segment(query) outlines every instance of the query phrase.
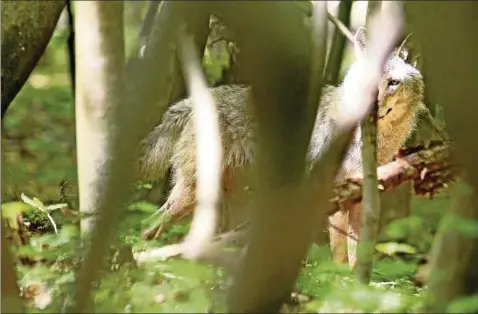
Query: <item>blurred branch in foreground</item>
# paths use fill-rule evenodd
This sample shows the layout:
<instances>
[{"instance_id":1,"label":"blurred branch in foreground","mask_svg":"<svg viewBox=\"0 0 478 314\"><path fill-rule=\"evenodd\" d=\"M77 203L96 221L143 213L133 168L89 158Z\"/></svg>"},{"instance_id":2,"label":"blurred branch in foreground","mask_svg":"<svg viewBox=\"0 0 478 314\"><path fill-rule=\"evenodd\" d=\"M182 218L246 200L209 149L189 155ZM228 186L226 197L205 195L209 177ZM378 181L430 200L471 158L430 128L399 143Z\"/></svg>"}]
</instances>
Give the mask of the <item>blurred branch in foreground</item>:
<instances>
[{"instance_id":1,"label":"blurred branch in foreground","mask_svg":"<svg viewBox=\"0 0 478 314\"><path fill-rule=\"evenodd\" d=\"M127 78L133 78L131 71L134 67L130 66L142 59L157 39L158 28L154 26L164 23L164 19L168 17L170 4L164 3L162 5L160 1L150 1L149 7L139 34L138 42L132 55L133 57L129 61ZM199 59L203 60L206 43L210 32L209 25L210 14L209 11L209 4L204 2L186 2L187 9L183 10L184 20L187 35L193 37L194 47L198 52ZM161 120L164 103L170 104L186 96L187 92L183 73L179 60L180 54L177 47L169 47L173 56L173 60L168 63L159 65L159 67L164 69L168 68L173 73L168 77L171 81L170 85L161 96L162 101L152 100L148 105L156 108L152 116L157 124ZM168 191L170 182L169 173L168 173L157 182L157 187L162 191ZM132 80L130 85L135 87L137 82Z\"/></svg>"},{"instance_id":2,"label":"blurred branch in foreground","mask_svg":"<svg viewBox=\"0 0 478 314\"><path fill-rule=\"evenodd\" d=\"M171 89L175 52L176 31L183 17L184 2L162 2L154 23L147 48L142 56L136 56L128 61L125 72L124 59L122 8L122 2L76 2L77 58L77 111L77 123L79 150L80 183L81 209L95 215L93 225L85 224L88 232L84 262L78 270L76 286L76 301L69 310L75 312L81 312L88 309L92 283L98 279L101 262L106 255L109 242L125 208L137 173L136 168L138 157L137 145L153 127L156 122L156 116L160 118L167 104ZM95 133L95 142L90 136L92 155L87 154L86 132ZM103 60L101 69L97 65L97 60ZM83 175L81 167L88 169ZM87 75L96 75L93 80Z\"/></svg>"},{"instance_id":3,"label":"blurred branch in foreground","mask_svg":"<svg viewBox=\"0 0 478 314\"><path fill-rule=\"evenodd\" d=\"M200 59L194 45L193 38L181 32L179 47L184 74L193 104L193 119L195 134L195 141L197 163L196 176L197 180L196 185L196 206L190 230L184 242L185 257L196 258L200 256L211 240L217 228L218 216L218 208L221 190L221 162L222 152L219 122L215 101L208 89L205 77L202 71Z\"/></svg>"},{"instance_id":4,"label":"blurred branch in foreground","mask_svg":"<svg viewBox=\"0 0 478 314\"><path fill-rule=\"evenodd\" d=\"M236 36L242 50L241 55L244 72L251 84L254 101L254 112L258 122L257 170L253 174L258 186L258 193L254 193L249 213L251 213L251 230L247 247L239 262L229 291L228 312L277 312L285 298L287 298L301 268L301 262L312 240L311 236L314 224L310 222L310 212L318 209L310 205L302 182L305 166L305 155L312 130L317 104L308 101L308 95L312 54L310 33L305 24L303 10L292 2L222 2L217 8L217 15L226 21ZM288 27L276 27L285 21ZM275 285L270 284L271 277L275 279ZM248 16L248 22L244 23L244 16Z\"/></svg>"},{"instance_id":5,"label":"blurred branch in foreground","mask_svg":"<svg viewBox=\"0 0 478 314\"><path fill-rule=\"evenodd\" d=\"M448 215L442 220L442 227L433 245L431 257L431 269L428 284L428 290L425 302L425 312L460 312L464 309L455 310L449 307L453 301L465 296L470 296L478 292L478 240L476 231L478 222L478 168L476 163L478 156L475 133L478 119L478 110L475 105L478 98L478 90L475 85L478 80L478 44L476 40L478 33L478 3L471 1L463 2L435 2L432 11L429 5L422 2L406 2L405 8L413 33L422 49L430 99L439 99L446 111L446 125L451 137L455 140L453 156L464 168L464 178L471 186L471 191L451 208ZM450 223L450 215L454 218ZM472 311L476 313L476 305Z\"/></svg>"}]
</instances>

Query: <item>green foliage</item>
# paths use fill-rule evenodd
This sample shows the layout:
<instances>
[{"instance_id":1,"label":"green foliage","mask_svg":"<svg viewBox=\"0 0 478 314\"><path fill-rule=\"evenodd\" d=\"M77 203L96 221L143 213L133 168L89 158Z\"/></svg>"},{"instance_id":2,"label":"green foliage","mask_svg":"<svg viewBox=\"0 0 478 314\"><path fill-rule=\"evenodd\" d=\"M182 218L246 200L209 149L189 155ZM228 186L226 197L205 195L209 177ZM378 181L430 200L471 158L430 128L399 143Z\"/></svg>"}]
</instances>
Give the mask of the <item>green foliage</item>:
<instances>
[{"instance_id":1,"label":"green foliage","mask_svg":"<svg viewBox=\"0 0 478 314\"><path fill-rule=\"evenodd\" d=\"M64 208L69 205L64 203L62 204L44 205L39 199L35 198L32 199L22 193L21 196L22 200L27 204L41 212L48 218L56 234L58 233L58 229L55 221L52 217L50 213L55 210L58 209Z\"/></svg>"},{"instance_id":2,"label":"green foliage","mask_svg":"<svg viewBox=\"0 0 478 314\"><path fill-rule=\"evenodd\" d=\"M370 287L362 286L357 282L351 269L346 265L337 265L328 258L323 259L328 253L326 248L313 247L298 279L296 289L302 293L318 299L306 303L301 306L302 310L325 313L336 312L414 312L419 311L421 300L420 289L415 286L411 280L416 270L416 263L412 261L406 261L396 258L391 258L377 261L374 266Z\"/></svg>"},{"instance_id":3,"label":"green foliage","mask_svg":"<svg viewBox=\"0 0 478 314\"><path fill-rule=\"evenodd\" d=\"M449 305L447 309L447 313L474 313L478 312L478 294L477 296L476 294L471 296L460 298L456 300Z\"/></svg>"}]
</instances>

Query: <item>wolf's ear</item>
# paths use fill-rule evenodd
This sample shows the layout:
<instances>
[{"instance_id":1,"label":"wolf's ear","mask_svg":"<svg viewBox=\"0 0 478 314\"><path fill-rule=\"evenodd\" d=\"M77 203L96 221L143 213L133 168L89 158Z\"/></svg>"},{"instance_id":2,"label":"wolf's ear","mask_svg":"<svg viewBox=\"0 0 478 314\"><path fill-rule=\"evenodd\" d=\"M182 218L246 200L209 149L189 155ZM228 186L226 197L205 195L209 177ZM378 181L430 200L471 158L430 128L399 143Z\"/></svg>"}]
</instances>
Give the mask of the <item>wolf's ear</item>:
<instances>
[{"instance_id":1,"label":"wolf's ear","mask_svg":"<svg viewBox=\"0 0 478 314\"><path fill-rule=\"evenodd\" d=\"M366 53L367 32L366 28L362 27L359 27L356 32L354 38L354 45L355 55L357 59L364 58Z\"/></svg>"},{"instance_id":2,"label":"wolf's ear","mask_svg":"<svg viewBox=\"0 0 478 314\"><path fill-rule=\"evenodd\" d=\"M398 56L407 63L408 63L414 67L417 67L420 60L420 54L416 51L409 47L404 47L399 51L397 51Z\"/></svg>"},{"instance_id":3,"label":"wolf's ear","mask_svg":"<svg viewBox=\"0 0 478 314\"><path fill-rule=\"evenodd\" d=\"M418 48L411 38L411 34L409 34L404 40L401 44L399 48L397 50L397 56L406 62L410 64L415 67L418 65L420 56L418 49Z\"/></svg>"}]
</instances>

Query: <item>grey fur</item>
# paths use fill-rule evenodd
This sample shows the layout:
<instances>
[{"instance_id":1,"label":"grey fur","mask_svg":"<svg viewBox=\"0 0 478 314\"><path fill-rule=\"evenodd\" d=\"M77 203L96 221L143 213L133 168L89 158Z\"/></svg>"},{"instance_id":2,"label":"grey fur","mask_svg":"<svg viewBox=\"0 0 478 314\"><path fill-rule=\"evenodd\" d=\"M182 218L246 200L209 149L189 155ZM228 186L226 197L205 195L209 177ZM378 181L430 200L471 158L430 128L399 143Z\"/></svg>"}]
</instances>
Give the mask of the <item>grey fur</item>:
<instances>
[{"instance_id":1,"label":"grey fur","mask_svg":"<svg viewBox=\"0 0 478 314\"><path fill-rule=\"evenodd\" d=\"M171 164L175 170L186 166L186 171L194 177L195 149L194 133L192 123L192 100L188 98L171 105L166 112L160 125L156 127L146 139L146 151L141 163L141 171L150 179L162 178ZM209 89L217 104L224 152L223 161L228 167L237 168L253 163L255 151L256 122L252 112L252 101L247 100L250 96L250 88L242 85L225 85ZM326 86L323 91L320 108L317 115L308 155L308 162L312 163L320 158L321 154L329 143L334 125L334 120L330 113L335 107L340 105L341 93L344 93L342 85L338 87ZM418 113L423 99L423 82L421 74L413 67L396 56L392 56L387 64L386 69L379 90L379 102L383 102L387 92L386 81L394 75L402 81L403 99L407 102L417 103L409 108ZM343 166L348 169L347 173L359 170L357 166L361 164L361 152L360 129L358 128L354 137L353 142ZM413 130L416 112L410 112L410 130L400 138L399 142L403 143ZM393 156L387 156L387 160Z\"/></svg>"},{"instance_id":2,"label":"grey fur","mask_svg":"<svg viewBox=\"0 0 478 314\"><path fill-rule=\"evenodd\" d=\"M195 207L196 157L195 138L192 115L192 103L190 97L171 105L165 114L162 121L145 140L145 152L140 164L141 171L148 179L157 179L163 177L169 167L172 166L174 183L173 188L162 210L171 214L173 220ZM387 63L379 85L378 103L379 107L379 116L385 116L378 123L378 164L388 163L408 138L415 127L418 115L423 107L423 79L418 70L403 61L398 54L392 54ZM226 85L209 89L217 105L223 150L222 173L235 178L254 166L254 159L256 147L257 122L253 113L253 104L250 87L239 85ZM354 63L339 87L326 86L323 90L320 106L317 115L307 156L309 166L315 163L328 146L335 127L334 112L344 103L343 99L347 96L347 91L356 79ZM340 177L362 172L360 127L358 127L342 165ZM398 80L399 84L391 86L389 80ZM226 194L222 201L227 200Z\"/></svg>"}]
</instances>

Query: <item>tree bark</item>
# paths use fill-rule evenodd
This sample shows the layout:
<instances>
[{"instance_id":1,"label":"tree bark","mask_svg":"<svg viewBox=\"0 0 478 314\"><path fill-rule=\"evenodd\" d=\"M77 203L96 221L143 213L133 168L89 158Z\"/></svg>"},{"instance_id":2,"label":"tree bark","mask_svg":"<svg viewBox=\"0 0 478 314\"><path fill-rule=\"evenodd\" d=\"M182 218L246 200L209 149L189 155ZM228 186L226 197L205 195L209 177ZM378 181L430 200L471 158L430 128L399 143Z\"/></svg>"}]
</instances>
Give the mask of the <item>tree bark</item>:
<instances>
[{"instance_id":1,"label":"tree bark","mask_svg":"<svg viewBox=\"0 0 478 314\"><path fill-rule=\"evenodd\" d=\"M448 144L444 143L439 143L427 149L421 146L410 148L406 151L401 153L406 155L399 155L396 160L386 165L380 166L377 170L379 187L381 191L388 191L400 186L410 180L413 180L415 194L420 195L432 195L442 188L447 186L459 173L456 165L450 164L450 149ZM347 208L353 204L361 201L362 193L361 177L347 179L347 180L341 183L337 184L334 190L335 196L330 200L337 205L328 213L330 215L337 211L342 207Z\"/></svg>"},{"instance_id":2,"label":"tree bark","mask_svg":"<svg viewBox=\"0 0 478 314\"><path fill-rule=\"evenodd\" d=\"M1 241L1 292L2 298L1 307L2 313L25 313L25 310L19 295L20 293L17 282L16 270L14 266L14 261L9 243L6 238L6 232L7 228L3 217L1 223L2 224Z\"/></svg>"},{"instance_id":3,"label":"tree bark","mask_svg":"<svg viewBox=\"0 0 478 314\"><path fill-rule=\"evenodd\" d=\"M314 165L311 173L304 173L304 160L317 108L304 99L304 81L302 63L306 64L300 28L296 28L296 17L292 18L293 8L281 3L291 16L271 14L271 7L269 2L264 14L260 14L262 25L273 25L287 20L290 27L281 29L284 33L262 29L268 37L268 48L263 38L257 35L259 27L250 21L232 29L242 39L257 40L255 50L244 45L243 55L258 53L263 55L247 65L252 85L256 111L259 122L259 142L257 178L260 188L253 202L256 208L251 208L251 235L230 292L229 310L233 312L277 312L283 300L287 297L301 267L301 263L311 243L319 214L325 215L329 207L328 197L332 192L333 182L354 129L368 111L368 103L373 97L370 87L378 83L379 72L391 50L401 24L400 14L387 16L374 32L376 58L371 59L373 72L369 76L357 77L357 85L351 92L351 99L358 99L359 104L346 103L346 105L360 108L354 114L346 113L339 115L338 132L329 149L318 163ZM245 16L249 14L228 6L228 12L235 12L239 16ZM273 54L280 46L282 55ZM297 88L289 88L292 80ZM302 41L289 43L290 38ZM283 47L294 49L286 53ZM285 36L281 41L275 36ZM233 18L225 20L233 24ZM270 286L271 278L276 282ZM295 134L289 133L292 128Z\"/></svg>"},{"instance_id":4,"label":"tree bark","mask_svg":"<svg viewBox=\"0 0 478 314\"><path fill-rule=\"evenodd\" d=\"M40 58L43 54L52 35L61 13L65 5L65 1L1 1L2 26L1 35L2 40L1 47L2 60L1 73L1 116L2 120L11 103L22 87L35 67Z\"/></svg>"},{"instance_id":5,"label":"tree bark","mask_svg":"<svg viewBox=\"0 0 478 314\"><path fill-rule=\"evenodd\" d=\"M123 126L119 122L119 113L124 104L124 45L123 22L123 2L109 2L92 1L75 3L75 28L77 33L75 49L76 55L76 129L80 211L89 215L81 220L81 230L86 246L85 260L78 270L77 275L74 304L68 310L79 313L92 310L91 285L99 273L101 262L111 237L121 209L124 205L116 195L125 194L120 182L131 182L131 177L119 170L118 165L124 166L125 158L118 146L118 137ZM105 219L109 219L107 228L99 231L98 227L104 225ZM125 176L117 177L120 173ZM114 183L110 179L116 179ZM111 208L117 212L111 212Z\"/></svg>"},{"instance_id":6,"label":"tree bark","mask_svg":"<svg viewBox=\"0 0 478 314\"><path fill-rule=\"evenodd\" d=\"M124 47L122 27L123 23L122 17L124 7L116 5L101 5L94 2L76 3L76 12L75 27L77 31L76 54L77 91L76 102L76 130L78 157L79 201L81 211L87 214L96 214L102 190L100 183L106 179L107 174L99 171L107 165L109 159L113 158L111 144L115 125L114 116L123 101L124 79ZM81 224L82 233L91 231L93 217L82 219Z\"/></svg>"},{"instance_id":7,"label":"tree bark","mask_svg":"<svg viewBox=\"0 0 478 314\"><path fill-rule=\"evenodd\" d=\"M478 58L478 43L475 39L478 34L478 6L478 2L434 3L433 11L424 2L406 2L405 6L412 30L422 50L429 94L432 99L440 99L447 113L445 117L447 129L456 143L453 156L464 168L466 181L472 186L472 192L451 210L449 214L466 221L458 221L452 224L453 228L441 230L432 247L431 267L425 310L429 312L445 312L450 303L460 297L478 292L476 264L478 248L478 241L476 235L468 235L458 228L464 223L477 223L478 217L478 168L475 163L478 158L478 147L474 136L478 119L478 109L473 105L478 97L476 83L478 79ZM439 36L430 36L430 34L439 34Z\"/></svg>"},{"instance_id":8,"label":"tree bark","mask_svg":"<svg viewBox=\"0 0 478 314\"><path fill-rule=\"evenodd\" d=\"M373 265L373 261L374 247L377 240L381 211L380 197L379 196L377 174L377 125L378 103L375 96L369 116L364 119L361 126L362 150L363 188L363 194L361 206L354 206L349 209L349 233L358 238L357 249L357 253L353 252L355 245L348 245L348 256L349 262L356 267L355 271L358 281L365 284L369 284ZM382 1L368 2L366 22L370 25L374 16L380 16ZM378 84L375 88L375 95L378 95ZM348 242L356 241L349 238ZM355 262L353 258L357 259Z\"/></svg>"},{"instance_id":9,"label":"tree bark","mask_svg":"<svg viewBox=\"0 0 478 314\"><path fill-rule=\"evenodd\" d=\"M325 80L326 84L335 85L339 84L339 76L342 63L347 40L346 36L337 28L335 28L334 31L333 39L329 55L327 62L325 73ZM338 20L341 21L344 26L348 28L350 23L350 16L352 5L352 0L342 0L339 5L338 12Z\"/></svg>"},{"instance_id":10,"label":"tree bark","mask_svg":"<svg viewBox=\"0 0 478 314\"><path fill-rule=\"evenodd\" d=\"M315 208L306 205L305 191L301 183L305 167L305 154L312 129L318 101L311 105L308 101L309 65L311 54L309 34L303 22L305 17L301 8L292 2L265 2L259 1L252 5L246 2L219 2L214 13L227 22L234 33L241 48L240 61L245 74L251 83L255 112L259 122L259 145L257 170L253 178L258 180L259 191L252 201L251 232L246 251L242 256L229 291L228 312L278 312L283 300L289 296L291 289L301 267L301 261L306 253L311 240L312 225L307 214ZM287 28L278 28L274 26L285 21L289 24ZM275 281L274 285L269 284L272 277ZM295 88L289 88L292 80ZM244 22L244 16L248 16L248 21Z\"/></svg>"},{"instance_id":11,"label":"tree bark","mask_svg":"<svg viewBox=\"0 0 478 314\"><path fill-rule=\"evenodd\" d=\"M360 235L357 248L356 275L359 281L365 284L369 284L373 263L374 246L377 240L381 213L381 204L379 195L377 175L377 109L378 109L376 101L370 115L366 118L362 124L361 132L362 138L363 188L362 209L355 207L349 210L349 220L353 222L354 211L361 211L360 228ZM349 262L355 262L350 258L354 256L353 252L348 252L349 258ZM358 230L352 230L354 234L359 235ZM353 248L349 245L349 249Z\"/></svg>"},{"instance_id":12,"label":"tree bark","mask_svg":"<svg viewBox=\"0 0 478 314\"><path fill-rule=\"evenodd\" d=\"M472 191L467 195L459 195L457 204L443 217L440 229L434 241L432 249L430 253L430 272L426 281L429 289L426 294L425 305L425 311L435 313L441 313L442 309L446 309L450 302L460 297L475 295L478 291L478 273L477 269L478 255L478 238L476 235L476 225L478 225L478 212L474 206ZM475 228L474 234L469 234L466 229L459 226L464 226L474 224Z\"/></svg>"}]
</instances>

